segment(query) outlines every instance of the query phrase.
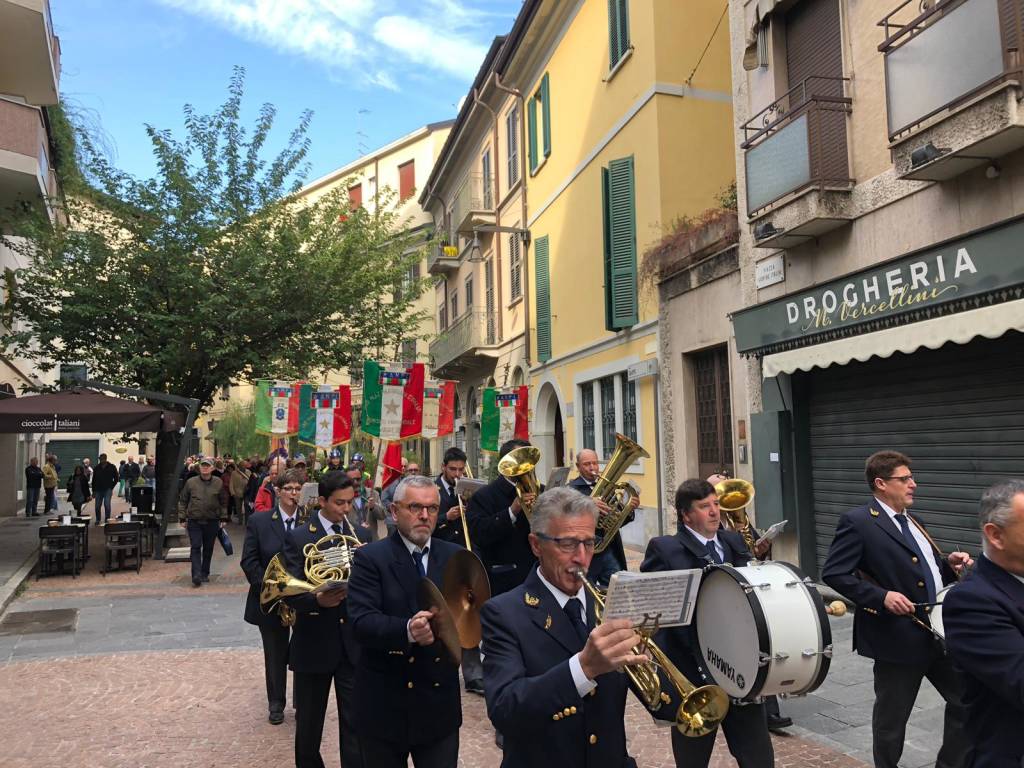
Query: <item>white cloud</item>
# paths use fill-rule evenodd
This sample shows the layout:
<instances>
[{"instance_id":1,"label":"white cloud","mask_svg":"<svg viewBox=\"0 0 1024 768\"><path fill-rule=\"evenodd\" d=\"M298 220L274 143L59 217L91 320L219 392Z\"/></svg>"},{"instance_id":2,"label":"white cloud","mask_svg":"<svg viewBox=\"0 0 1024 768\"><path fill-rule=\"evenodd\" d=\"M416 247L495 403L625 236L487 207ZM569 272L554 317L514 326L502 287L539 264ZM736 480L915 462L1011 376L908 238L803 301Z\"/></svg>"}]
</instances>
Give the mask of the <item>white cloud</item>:
<instances>
[{"instance_id":1,"label":"white cloud","mask_svg":"<svg viewBox=\"0 0 1024 768\"><path fill-rule=\"evenodd\" d=\"M324 65L334 74L342 72L361 78L364 85L400 90L395 72L412 67L467 80L474 75L488 49L474 39L483 37L484 22L491 14L469 7L459 0L427 0L411 4L417 15L394 13L396 0L157 0L162 4L210 21L241 37L285 53L297 54Z\"/></svg>"}]
</instances>

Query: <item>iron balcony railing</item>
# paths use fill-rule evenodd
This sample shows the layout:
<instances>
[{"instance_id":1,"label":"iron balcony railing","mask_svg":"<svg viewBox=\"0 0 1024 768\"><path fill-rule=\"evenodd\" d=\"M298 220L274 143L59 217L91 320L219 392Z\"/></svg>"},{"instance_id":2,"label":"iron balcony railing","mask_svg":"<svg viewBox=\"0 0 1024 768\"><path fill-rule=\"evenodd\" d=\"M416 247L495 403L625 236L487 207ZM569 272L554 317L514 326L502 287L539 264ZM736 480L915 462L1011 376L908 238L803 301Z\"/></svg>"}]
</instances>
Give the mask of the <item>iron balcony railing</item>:
<instances>
[{"instance_id":1,"label":"iron balcony railing","mask_svg":"<svg viewBox=\"0 0 1024 768\"><path fill-rule=\"evenodd\" d=\"M495 344L493 317L489 317L489 313L482 311L469 311L455 321L430 344L429 351L432 361L432 370L439 370L467 352L480 347L489 346Z\"/></svg>"},{"instance_id":2,"label":"iron balcony railing","mask_svg":"<svg viewBox=\"0 0 1024 768\"><path fill-rule=\"evenodd\" d=\"M479 172L468 174L456 195L452 211L452 223L457 230L462 227L467 216L474 212L482 212L491 213L494 209L492 189L493 181Z\"/></svg>"},{"instance_id":3,"label":"iron balcony railing","mask_svg":"<svg viewBox=\"0 0 1024 768\"><path fill-rule=\"evenodd\" d=\"M747 215L752 216L788 195L812 188L849 188L854 183L850 177L846 133L846 118L851 111L852 99L846 96L845 87L848 78L811 76L807 78L755 115L742 126L743 140L741 147L745 152Z\"/></svg>"},{"instance_id":4,"label":"iron balcony railing","mask_svg":"<svg viewBox=\"0 0 1024 768\"><path fill-rule=\"evenodd\" d=\"M922 11L918 0L905 0L878 23L884 30L885 39L878 47L884 55L889 140L896 140L930 118L967 100L976 94L1000 82L1020 79L1022 70L1021 50L1022 30L1022 13L1019 0L944 0Z\"/></svg>"}]
</instances>

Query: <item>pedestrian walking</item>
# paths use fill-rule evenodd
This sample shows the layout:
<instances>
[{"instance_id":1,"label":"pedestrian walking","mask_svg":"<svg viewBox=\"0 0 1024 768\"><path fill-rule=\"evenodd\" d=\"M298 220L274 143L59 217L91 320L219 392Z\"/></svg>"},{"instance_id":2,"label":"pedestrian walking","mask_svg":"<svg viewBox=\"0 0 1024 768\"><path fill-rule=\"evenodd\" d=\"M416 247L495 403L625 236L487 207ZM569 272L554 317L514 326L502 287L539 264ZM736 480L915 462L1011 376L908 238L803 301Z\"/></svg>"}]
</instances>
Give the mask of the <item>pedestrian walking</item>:
<instances>
[{"instance_id":1,"label":"pedestrian walking","mask_svg":"<svg viewBox=\"0 0 1024 768\"><path fill-rule=\"evenodd\" d=\"M100 523L101 507L104 513L103 521L108 523L112 512L112 496L119 479L117 468L107 460L106 453L99 455L99 462L94 469L90 485L92 489L92 494L95 500L95 507L94 511L97 525Z\"/></svg>"},{"instance_id":2,"label":"pedestrian walking","mask_svg":"<svg viewBox=\"0 0 1024 768\"><path fill-rule=\"evenodd\" d=\"M120 460L118 470L119 479L118 496L124 499L125 495L125 491L126 475L124 470L126 465L126 460Z\"/></svg>"},{"instance_id":3,"label":"pedestrian walking","mask_svg":"<svg viewBox=\"0 0 1024 768\"><path fill-rule=\"evenodd\" d=\"M39 466L38 457L32 457L25 468L26 486L26 517L38 516L38 504L43 482L43 471Z\"/></svg>"},{"instance_id":4,"label":"pedestrian walking","mask_svg":"<svg viewBox=\"0 0 1024 768\"><path fill-rule=\"evenodd\" d=\"M76 515L81 515L83 506L91 497L88 479L81 465L76 465L73 470L73 474L69 477L66 489L68 494L68 498L75 511Z\"/></svg>"},{"instance_id":5,"label":"pedestrian walking","mask_svg":"<svg viewBox=\"0 0 1024 768\"><path fill-rule=\"evenodd\" d=\"M221 525L220 517L223 504L223 485L221 479L213 476L214 465L210 458L204 456L199 463L199 474L186 481L179 499L179 519L186 521L191 547L191 567L192 583L194 587L200 587L202 583L208 581L214 545Z\"/></svg>"},{"instance_id":6,"label":"pedestrian walking","mask_svg":"<svg viewBox=\"0 0 1024 768\"><path fill-rule=\"evenodd\" d=\"M52 454L51 456L53 468L57 478L53 494L48 503L47 512L51 509L56 512L58 511L58 503L56 493L56 487L59 482L59 478L61 470L61 466L59 462L59 458L56 454Z\"/></svg>"},{"instance_id":7,"label":"pedestrian walking","mask_svg":"<svg viewBox=\"0 0 1024 768\"><path fill-rule=\"evenodd\" d=\"M135 457L130 455L125 463L123 475L124 483L124 491L122 496L130 500L131 489L137 482L141 475L141 469L139 465L135 460Z\"/></svg>"},{"instance_id":8,"label":"pedestrian walking","mask_svg":"<svg viewBox=\"0 0 1024 768\"><path fill-rule=\"evenodd\" d=\"M141 469L141 477L149 487L155 489L156 485L156 473L155 462L153 457L146 456L145 464Z\"/></svg>"},{"instance_id":9,"label":"pedestrian walking","mask_svg":"<svg viewBox=\"0 0 1024 768\"><path fill-rule=\"evenodd\" d=\"M54 465L54 456L47 455L45 464L42 470L43 476L43 487L45 495L44 507L45 511L56 508L56 489L59 481L59 477Z\"/></svg>"}]
</instances>

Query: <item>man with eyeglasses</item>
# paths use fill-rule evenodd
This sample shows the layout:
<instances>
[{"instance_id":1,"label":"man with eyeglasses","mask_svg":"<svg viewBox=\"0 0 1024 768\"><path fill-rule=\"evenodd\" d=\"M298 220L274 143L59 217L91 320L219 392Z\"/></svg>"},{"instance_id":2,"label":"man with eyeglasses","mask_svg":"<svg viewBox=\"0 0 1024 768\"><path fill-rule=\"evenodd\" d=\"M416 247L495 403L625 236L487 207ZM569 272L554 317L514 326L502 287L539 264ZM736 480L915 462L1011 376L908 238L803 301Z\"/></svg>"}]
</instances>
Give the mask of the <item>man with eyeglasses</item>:
<instances>
[{"instance_id":1,"label":"man with eyeglasses","mask_svg":"<svg viewBox=\"0 0 1024 768\"><path fill-rule=\"evenodd\" d=\"M640 568L644 572L704 568L718 563L743 567L753 558L739 533L721 528L721 515L718 497L712 484L702 479L688 479L677 488L674 503L679 522L677 534L651 538ZM741 704L733 701L721 725L729 750L740 768L769 768L774 765L774 752L768 729L767 712L763 702ZM691 625L661 630L656 637L657 643L688 680L699 686L714 683L705 670L695 626ZM676 766L682 768L707 768L717 735L717 729L701 737L684 736L674 727L671 731L671 744Z\"/></svg>"},{"instance_id":2,"label":"man with eyeglasses","mask_svg":"<svg viewBox=\"0 0 1024 768\"><path fill-rule=\"evenodd\" d=\"M245 605L244 620L248 623L257 626L260 632L265 662L265 677L269 710L269 722L276 725L283 723L286 698L288 652L290 628L282 624L279 613L275 610L269 614L262 612L260 604L260 594L266 569L272 558L282 552L287 537L299 524L297 517L299 494L302 488L298 472L290 470L277 477L277 504L274 511L253 513L247 522L245 538L240 561L240 565L250 585Z\"/></svg>"},{"instance_id":3,"label":"man with eyeglasses","mask_svg":"<svg viewBox=\"0 0 1024 768\"><path fill-rule=\"evenodd\" d=\"M624 718L627 677L616 672L627 665L648 661L632 651L641 640L626 619L596 622L594 600L586 591L578 573L587 571L593 558L598 507L593 500L568 487L550 489L538 496L532 512L529 543L539 562L521 585L485 603L481 614L487 711L494 726L504 737L502 768L530 768L547 765L563 768L622 768L636 764L627 754Z\"/></svg>"},{"instance_id":4,"label":"man with eyeglasses","mask_svg":"<svg viewBox=\"0 0 1024 768\"><path fill-rule=\"evenodd\" d=\"M904 747L906 725L915 702L922 679L927 678L946 701L943 742L936 759L937 768L958 768L969 764L970 748L965 734L964 681L946 654L942 641L931 631L930 615L938 591L974 562L965 551L943 555L921 524L908 513L918 487L911 472L911 460L899 451L883 450L866 459L865 476L873 495L871 502L842 514L822 572L824 582L855 604L853 649L873 661L875 699L872 722L874 764L879 768L896 768Z\"/></svg>"},{"instance_id":5,"label":"man with eyeglasses","mask_svg":"<svg viewBox=\"0 0 1024 768\"><path fill-rule=\"evenodd\" d=\"M434 612L416 609L419 584L425 578L441 586L446 563L460 547L432 537L439 511L439 492L432 478L410 475L399 482L392 507L397 529L388 538L357 549L349 591L349 610L354 634L362 649L362 664L357 668L355 686L356 716L366 766L376 768L405 768L411 755L416 768L455 768L458 762L459 730L462 721L458 666L448 660L436 642L431 623Z\"/></svg>"},{"instance_id":6,"label":"man with eyeglasses","mask_svg":"<svg viewBox=\"0 0 1024 768\"><path fill-rule=\"evenodd\" d=\"M333 684L339 718L339 747L342 766L360 768L364 763L359 732L356 727L353 690L355 670L359 666L360 650L353 636L349 616L348 590L346 585L315 593L308 592L286 598L286 602L298 615L292 634L288 663L294 674L294 698L296 710L295 753L296 768L325 768L320 752L323 728L330 690ZM341 473L332 472L324 474L318 485L320 511L306 522L297 526L285 540L283 556L287 570L295 578L306 581L304 548L331 534L339 534L354 538L363 543L369 540L366 532L350 523L347 517L356 493L351 480ZM288 470L281 488L302 488L302 475L294 470ZM299 494L290 489L285 495L297 498Z\"/></svg>"}]
</instances>

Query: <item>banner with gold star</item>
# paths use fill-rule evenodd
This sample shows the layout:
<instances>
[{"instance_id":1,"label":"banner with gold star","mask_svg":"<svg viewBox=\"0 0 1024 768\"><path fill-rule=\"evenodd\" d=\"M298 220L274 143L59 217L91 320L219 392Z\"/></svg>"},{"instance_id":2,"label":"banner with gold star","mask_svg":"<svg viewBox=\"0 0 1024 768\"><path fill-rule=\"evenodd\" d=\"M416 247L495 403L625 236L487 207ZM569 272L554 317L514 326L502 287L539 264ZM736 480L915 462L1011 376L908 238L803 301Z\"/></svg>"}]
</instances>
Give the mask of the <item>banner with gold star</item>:
<instances>
[{"instance_id":1,"label":"banner with gold star","mask_svg":"<svg viewBox=\"0 0 1024 768\"><path fill-rule=\"evenodd\" d=\"M453 432L454 426L454 411L455 381L441 380L443 381L430 380L425 383L424 390L422 436L428 439L447 436Z\"/></svg>"},{"instance_id":2,"label":"banner with gold star","mask_svg":"<svg viewBox=\"0 0 1024 768\"><path fill-rule=\"evenodd\" d=\"M257 380L255 411L255 431L260 434L276 437L287 437L297 434L299 426L299 382L268 380Z\"/></svg>"},{"instance_id":3,"label":"banner with gold star","mask_svg":"<svg viewBox=\"0 0 1024 768\"><path fill-rule=\"evenodd\" d=\"M484 389L482 401L481 430L481 448L486 451L498 452L502 443L513 438L529 440L529 387L524 385L511 388L499 388L489 387Z\"/></svg>"},{"instance_id":4,"label":"banner with gold star","mask_svg":"<svg viewBox=\"0 0 1024 768\"><path fill-rule=\"evenodd\" d=\"M350 388L346 385L321 385L303 384L300 390L299 442L326 451L350 441L352 413Z\"/></svg>"},{"instance_id":5,"label":"banner with gold star","mask_svg":"<svg viewBox=\"0 0 1024 768\"><path fill-rule=\"evenodd\" d=\"M363 401L361 416L361 428L363 432L386 441L412 438L421 435L423 419L424 364L382 363L366 360L364 364Z\"/></svg>"}]
</instances>

